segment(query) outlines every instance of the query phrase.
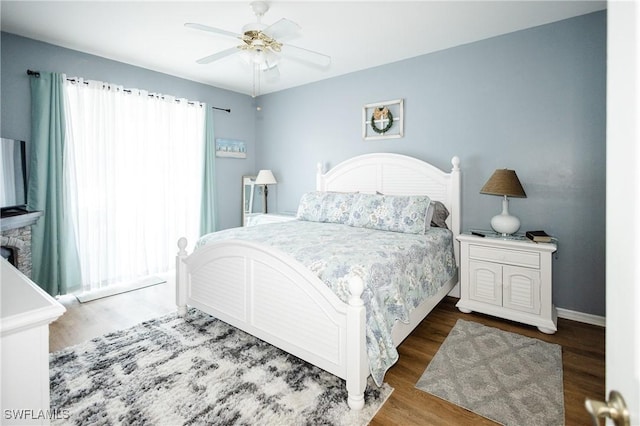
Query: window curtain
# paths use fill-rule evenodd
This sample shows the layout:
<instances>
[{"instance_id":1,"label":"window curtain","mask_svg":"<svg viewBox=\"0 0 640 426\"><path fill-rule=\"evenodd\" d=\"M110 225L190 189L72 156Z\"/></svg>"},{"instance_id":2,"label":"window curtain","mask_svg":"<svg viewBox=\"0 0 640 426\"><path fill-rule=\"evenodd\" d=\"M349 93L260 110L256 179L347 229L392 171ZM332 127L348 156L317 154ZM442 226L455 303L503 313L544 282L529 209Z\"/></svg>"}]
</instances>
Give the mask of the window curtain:
<instances>
[{"instance_id":1,"label":"window curtain","mask_svg":"<svg viewBox=\"0 0 640 426\"><path fill-rule=\"evenodd\" d=\"M215 181L215 143L213 117L213 109L207 106L205 117L205 134L204 171L202 191L200 234L203 235L213 232L217 230L216 200Z\"/></svg>"},{"instance_id":2,"label":"window curtain","mask_svg":"<svg viewBox=\"0 0 640 426\"><path fill-rule=\"evenodd\" d=\"M186 236L192 246L199 236L204 154L204 108L200 103L128 89L100 82L75 79L65 83L68 101L68 140L70 164L67 175L70 192L76 195L72 203L83 283L83 291L88 292L118 283L134 281L146 276L165 272L174 267L178 238Z\"/></svg>"},{"instance_id":3,"label":"window curtain","mask_svg":"<svg viewBox=\"0 0 640 426\"><path fill-rule=\"evenodd\" d=\"M30 77L32 123L31 130L30 172L28 195L28 208L32 211L43 211L44 215L40 219L32 228L32 279L48 293L53 296L67 293L80 288L81 280L78 253L68 204L69 196L64 183L65 170L68 164L64 156L66 145L65 140L64 75L50 72L40 72L38 77Z\"/></svg>"}]
</instances>

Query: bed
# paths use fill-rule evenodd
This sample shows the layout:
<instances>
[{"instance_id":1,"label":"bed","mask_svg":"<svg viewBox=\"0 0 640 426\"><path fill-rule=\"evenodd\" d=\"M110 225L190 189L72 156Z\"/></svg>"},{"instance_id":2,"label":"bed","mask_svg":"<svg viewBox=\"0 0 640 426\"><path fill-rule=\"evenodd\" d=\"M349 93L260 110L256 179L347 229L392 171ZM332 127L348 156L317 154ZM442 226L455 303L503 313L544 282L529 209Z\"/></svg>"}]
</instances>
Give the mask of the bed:
<instances>
[{"instance_id":1,"label":"bed","mask_svg":"<svg viewBox=\"0 0 640 426\"><path fill-rule=\"evenodd\" d=\"M179 250L176 261L176 300L179 314L186 315L188 306L199 309L290 353L345 380L350 409L362 410L367 379L373 370L374 362L370 363L371 331L367 324L372 313L369 285L362 279L372 274L349 270L342 278L335 278L343 292L332 290L313 266L305 263L303 258L289 252L288 245L269 240L268 230L276 237L292 226L307 226L301 236L311 236L315 232L327 232L330 227L342 227L339 233L356 232L349 239L367 238L360 227L335 221L325 224L320 220L299 224L281 223L255 226L264 234L265 238L248 239L243 236L247 228L236 228L205 236L191 255L186 252L187 241L182 237L178 242ZM458 282L459 251L455 238L460 232L460 162L457 156L453 158L451 172L445 172L423 161L399 154L377 153L358 156L340 163L326 173L319 164L316 173L316 191L308 196L317 197L326 194L340 194L368 200L376 194L388 199L405 197L409 199L439 201L448 211L446 226L456 270L446 282L440 283L427 298L416 303L402 320L394 321L386 332L394 350ZM417 238L421 242L445 234L442 230L428 231L429 238ZM396 232L376 231L387 238L395 237ZM386 250L377 250L384 258ZM329 245L323 238L321 246ZM344 217L354 218L352 213Z\"/></svg>"}]
</instances>

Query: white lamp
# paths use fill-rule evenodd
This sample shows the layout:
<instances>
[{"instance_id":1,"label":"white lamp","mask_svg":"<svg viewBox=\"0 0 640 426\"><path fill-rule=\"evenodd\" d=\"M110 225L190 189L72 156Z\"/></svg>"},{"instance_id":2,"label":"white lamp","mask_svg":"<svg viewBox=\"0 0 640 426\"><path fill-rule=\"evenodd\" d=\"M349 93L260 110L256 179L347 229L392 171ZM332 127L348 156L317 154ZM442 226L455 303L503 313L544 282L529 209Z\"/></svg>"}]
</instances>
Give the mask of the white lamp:
<instances>
[{"instance_id":1,"label":"white lamp","mask_svg":"<svg viewBox=\"0 0 640 426\"><path fill-rule=\"evenodd\" d=\"M491 226L497 232L505 236L515 233L520 227L520 222L518 218L509 214L508 207L508 196L513 197L526 198L526 194L514 170L504 169L497 169L479 192L483 194L497 195L503 196L502 208L502 212L491 219Z\"/></svg>"},{"instance_id":2,"label":"white lamp","mask_svg":"<svg viewBox=\"0 0 640 426\"><path fill-rule=\"evenodd\" d=\"M256 178L255 183L257 185L264 185L265 203L265 213L268 213L267 203L268 191L268 185L277 184L277 181L274 176L271 170L260 170Z\"/></svg>"}]
</instances>

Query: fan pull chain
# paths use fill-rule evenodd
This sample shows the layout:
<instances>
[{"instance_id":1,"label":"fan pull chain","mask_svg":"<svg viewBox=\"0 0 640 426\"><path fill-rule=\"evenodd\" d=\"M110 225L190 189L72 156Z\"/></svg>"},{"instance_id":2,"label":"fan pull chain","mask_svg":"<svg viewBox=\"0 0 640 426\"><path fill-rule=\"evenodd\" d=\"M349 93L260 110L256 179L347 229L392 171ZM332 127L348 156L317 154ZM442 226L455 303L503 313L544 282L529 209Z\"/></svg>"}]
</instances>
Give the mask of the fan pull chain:
<instances>
[{"instance_id":1,"label":"fan pull chain","mask_svg":"<svg viewBox=\"0 0 640 426\"><path fill-rule=\"evenodd\" d=\"M253 90L252 97L254 98L259 95L260 91L260 64L258 63L254 63L253 66Z\"/></svg>"}]
</instances>

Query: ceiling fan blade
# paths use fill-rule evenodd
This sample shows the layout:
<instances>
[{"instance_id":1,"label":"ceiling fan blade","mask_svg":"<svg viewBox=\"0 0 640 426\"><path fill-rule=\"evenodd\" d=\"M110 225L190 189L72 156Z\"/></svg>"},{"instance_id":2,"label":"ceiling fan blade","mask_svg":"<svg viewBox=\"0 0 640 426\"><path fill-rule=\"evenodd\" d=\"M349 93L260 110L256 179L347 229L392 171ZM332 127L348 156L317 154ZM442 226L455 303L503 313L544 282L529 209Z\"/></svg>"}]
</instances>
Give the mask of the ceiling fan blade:
<instances>
[{"instance_id":1,"label":"ceiling fan blade","mask_svg":"<svg viewBox=\"0 0 640 426\"><path fill-rule=\"evenodd\" d=\"M240 38L242 35L221 29L207 26L205 25L194 23L185 23L184 25L185 27L200 30L209 32L224 36L236 38Z\"/></svg>"},{"instance_id":2,"label":"ceiling fan blade","mask_svg":"<svg viewBox=\"0 0 640 426\"><path fill-rule=\"evenodd\" d=\"M233 48L226 49L217 53L202 58L195 61L199 64L207 64L221 59L231 55L240 51L237 47L231 47Z\"/></svg>"},{"instance_id":3,"label":"ceiling fan blade","mask_svg":"<svg viewBox=\"0 0 640 426\"><path fill-rule=\"evenodd\" d=\"M278 21L263 30L262 29L262 33L275 40L280 41L284 39L290 39L294 38L300 34L301 28L298 24L294 22L284 18L283 18Z\"/></svg>"},{"instance_id":4,"label":"ceiling fan blade","mask_svg":"<svg viewBox=\"0 0 640 426\"><path fill-rule=\"evenodd\" d=\"M322 68L328 68L331 63L331 57L327 55L292 45L287 44L282 46L281 52L283 56Z\"/></svg>"}]
</instances>

